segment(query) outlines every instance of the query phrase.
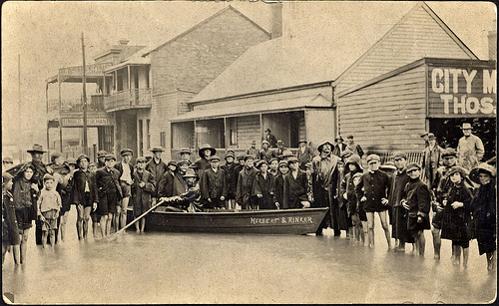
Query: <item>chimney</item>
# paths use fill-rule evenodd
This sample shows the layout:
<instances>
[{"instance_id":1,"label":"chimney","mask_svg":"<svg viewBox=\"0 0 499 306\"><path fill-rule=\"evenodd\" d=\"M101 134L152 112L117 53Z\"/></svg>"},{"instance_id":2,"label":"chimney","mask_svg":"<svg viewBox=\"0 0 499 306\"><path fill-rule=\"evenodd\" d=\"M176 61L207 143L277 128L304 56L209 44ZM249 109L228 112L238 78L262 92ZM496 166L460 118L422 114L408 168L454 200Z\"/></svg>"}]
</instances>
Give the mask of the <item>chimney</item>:
<instances>
[{"instance_id":1,"label":"chimney","mask_svg":"<svg viewBox=\"0 0 499 306\"><path fill-rule=\"evenodd\" d=\"M272 19L272 23L271 38L274 39L282 36L283 29L282 22L282 3L280 2L275 2L270 4L271 5Z\"/></svg>"},{"instance_id":2,"label":"chimney","mask_svg":"<svg viewBox=\"0 0 499 306\"><path fill-rule=\"evenodd\" d=\"M123 46L126 46L129 42L129 40L123 39L121 40L119 40L119 44Z\"/></svg>"},{"instance_id":3,"label":"chimney","mask_svg":"<svg viewBox=\"0 0 499 306\"><path fill-rule=\"evenodd\" d=\"M494 30L488 32L488 42L489 60L497 60L497 35L496 24L496 20L494 20Z\"/></svg>"}]
</instances>

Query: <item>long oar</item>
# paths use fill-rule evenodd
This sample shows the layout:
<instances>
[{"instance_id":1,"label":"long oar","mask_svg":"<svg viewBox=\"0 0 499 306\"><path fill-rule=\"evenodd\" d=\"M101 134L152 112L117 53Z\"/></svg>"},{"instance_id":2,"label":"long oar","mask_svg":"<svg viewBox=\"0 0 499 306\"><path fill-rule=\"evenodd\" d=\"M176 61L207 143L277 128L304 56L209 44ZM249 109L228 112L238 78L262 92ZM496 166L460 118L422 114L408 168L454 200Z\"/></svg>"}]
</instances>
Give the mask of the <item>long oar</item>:
<instances>
[{"instance_id":1,"label":"long oar","mask_svg":"<svg viewBox=\"0 0 499 306\"><path fill-rule=\"evenodd\" d=\"M164 203L173 202L179 199L179 197L168 197L170 198L165 198L161 200L149 209L129 223L124 227L116 232L106 237L107 240L113 240L115 239L128 228L139 220Z\"/></svg>"}]
</instances>

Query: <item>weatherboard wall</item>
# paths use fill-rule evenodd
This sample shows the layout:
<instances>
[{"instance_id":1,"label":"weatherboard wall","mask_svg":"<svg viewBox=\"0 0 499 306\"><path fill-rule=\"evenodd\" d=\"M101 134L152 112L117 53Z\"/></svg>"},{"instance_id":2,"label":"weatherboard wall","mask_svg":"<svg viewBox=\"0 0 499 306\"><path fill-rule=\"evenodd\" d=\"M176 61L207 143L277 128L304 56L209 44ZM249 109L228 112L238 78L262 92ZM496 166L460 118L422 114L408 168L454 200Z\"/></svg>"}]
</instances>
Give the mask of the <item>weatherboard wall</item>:
<instances>
[{"instance_id":1,"label":"weatherboard wall","mask_svg":"<svg viewBox=\"0 0 499 306\"><path fill-rule=\"evenodd\" d=\"M353 135L357 143L361 144L365 149L377 151L392 150L418 151L423 149L424 144L419 136L425 131L426 113L426 89L425 64L419 66L342 96L338 97L337 109L339 132L342 136Z\"/></svg>"},{"instance_id":2,"label":"weatherboard wall","mask_svg":"<svg viewBox=\"0 0 499 306\"><path fill-rule=\"evenodd\" d=\"M339 94L357 85L419 59L423 57L433 57L470 59L474 58L461 47L444 29L432 16L426 5L422 4L414 8L379 41L338 78L335 91Z\"/></svg>"}]
</instances>

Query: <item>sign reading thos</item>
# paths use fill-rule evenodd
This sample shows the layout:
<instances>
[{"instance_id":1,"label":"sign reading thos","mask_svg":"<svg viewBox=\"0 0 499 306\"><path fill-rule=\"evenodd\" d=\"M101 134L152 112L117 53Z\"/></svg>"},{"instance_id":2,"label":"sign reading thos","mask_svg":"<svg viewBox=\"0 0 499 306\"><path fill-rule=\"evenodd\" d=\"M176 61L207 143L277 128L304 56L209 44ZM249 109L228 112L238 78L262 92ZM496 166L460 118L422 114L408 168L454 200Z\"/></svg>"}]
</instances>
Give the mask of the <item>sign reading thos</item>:
<instances>
[{"instance_id":1,"label":"sign reading thos","mask_svg":"<svg viewBox=\"0 0 499 306\"><path fill-rule=\"evenodd\" d=\"M459 67L452 65L445 66L428 66L428 117L492 117L496 116L496 108L497 104L496 97L496 70L494 66L486 67L482 66L478 67Z\"/></svg>"}]
</instances>

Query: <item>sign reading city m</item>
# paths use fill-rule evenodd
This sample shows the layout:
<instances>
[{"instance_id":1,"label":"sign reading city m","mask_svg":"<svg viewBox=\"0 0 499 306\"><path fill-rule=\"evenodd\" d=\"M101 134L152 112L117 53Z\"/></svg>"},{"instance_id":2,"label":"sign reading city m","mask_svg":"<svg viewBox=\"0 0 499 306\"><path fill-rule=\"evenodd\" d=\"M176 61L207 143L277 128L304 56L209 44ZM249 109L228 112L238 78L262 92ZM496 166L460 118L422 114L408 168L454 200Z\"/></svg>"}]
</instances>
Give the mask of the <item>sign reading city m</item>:
<instances>
[{"instance_id":1,"label":"sign reading city m","mask_svg":"<svg viewBox=\"0 0 499 306\"><path fill-rule=\"evenodd\" d=\"M428 117L495 117L497 108L496 87L497 75L495 65L491 62L479 62L475 65L470 65L468 61L460 63L457 59L456 63L434 64L428 65Z\"/></svg>"},{"instance_id":2,"label":"sign reading city m","mask_svg":"<svg viewBox=\"0 0 499 306\"><path fill-rule=\"evenodd\" d=\"M104 126L112 126L113 124L112 120L108 118L87 118L87 125L91 127ZM83 125L83 118L63 118L61 119L62 123L62 127L82 127Z\"/></svg>"}]
</instances>

